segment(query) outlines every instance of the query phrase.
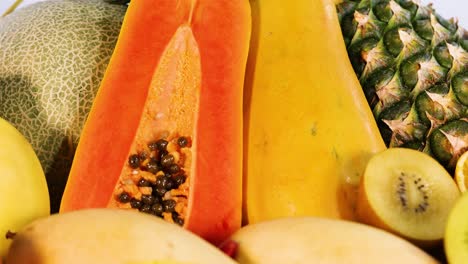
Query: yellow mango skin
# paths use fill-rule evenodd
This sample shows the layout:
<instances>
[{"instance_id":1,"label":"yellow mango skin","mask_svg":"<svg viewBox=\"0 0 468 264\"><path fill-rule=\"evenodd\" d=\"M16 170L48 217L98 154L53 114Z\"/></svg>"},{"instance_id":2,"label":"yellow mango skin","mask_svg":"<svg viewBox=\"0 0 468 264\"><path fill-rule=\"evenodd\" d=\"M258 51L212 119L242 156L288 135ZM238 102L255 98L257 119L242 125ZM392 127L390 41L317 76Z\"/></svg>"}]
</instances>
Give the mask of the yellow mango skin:
<instances>
[{"instance_id":1,"label":"yellow mango skin","mask_svg":"<svg viewBox=\"0 0 468 264\"><path fill-rule=\"evenodd\" d=\"M178 225L166 221L161 218L134 210L129 210L109 208L96 208L94 209L85 209L52 215L35 221L24 227L15 237L6 258L6 263L12 264L133 264L141 263L180 264L235 264L236 262L213 245Z\"/></svg>"},{"instance_id":2,"label":"yellow mango skin","mask_svg":"<svg viewBox=\"0 0 468 264\"><path fill-rule=\"evenodd\" d=\"M231 240L237 242L239 246L235 259L240 264L400 264L439 264L439 262L419 248L402 238L377 228L354 222L313 217L288 217L250 225L243 227L232 235Z\"/></svg>"},{"instance_id":3,"label":"yellow mango skin","mask_svg":"<svg viewBox=\"0 0 468 264\"><path fill-rule=\"evenodd\" d=\"M24 226L36 219L50 214L50 207L49 194L47 185L45 175L37 156L29 142L26 139L17 129L4 119L0 118L0 259L5 256L12 240L5 238L6 231L16 232Z\"/></svg>"},{"instance_id":4,"label":"yellow mango skin","mask_svg":"<svg viewBox=\"0 0 468 264\"><path fill-rule=\"evenodd\" d=\"M245 113L244 207L245 223L252 223L287 216L317 216L333 218L355 219L354 211L357 189L366 164L372 155L386 148L361 88L348 59L333 0L291 0L285 5L283 0L251 0L253 20L253 32L246 76L244 105Z\"/></svg>"}]
</instances>

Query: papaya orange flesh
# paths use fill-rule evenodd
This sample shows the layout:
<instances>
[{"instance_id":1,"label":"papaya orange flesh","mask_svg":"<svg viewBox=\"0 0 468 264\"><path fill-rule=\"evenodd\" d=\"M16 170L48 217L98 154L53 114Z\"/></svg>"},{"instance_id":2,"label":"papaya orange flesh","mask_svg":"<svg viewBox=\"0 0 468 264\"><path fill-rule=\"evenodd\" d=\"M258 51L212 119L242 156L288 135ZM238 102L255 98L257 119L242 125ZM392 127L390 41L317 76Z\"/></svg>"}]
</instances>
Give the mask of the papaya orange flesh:
<instances>
[{"instance_id":1,"label":"papaya orange flesh","mask_svg":"<svg viewBox=\"0 0 468 264\"><path fill-rule=\"evenodd\" d=\"M82 133L61 203L61 212L86 208L115 207L152 213L169 221L178 223L213 243L221 242L241 226L242 171L242 99L244 74L250 35L250 9L248 1L208 0L185 0L179 1L141 0L130 3L116 47Z\"/></svg>"}]
</instances>

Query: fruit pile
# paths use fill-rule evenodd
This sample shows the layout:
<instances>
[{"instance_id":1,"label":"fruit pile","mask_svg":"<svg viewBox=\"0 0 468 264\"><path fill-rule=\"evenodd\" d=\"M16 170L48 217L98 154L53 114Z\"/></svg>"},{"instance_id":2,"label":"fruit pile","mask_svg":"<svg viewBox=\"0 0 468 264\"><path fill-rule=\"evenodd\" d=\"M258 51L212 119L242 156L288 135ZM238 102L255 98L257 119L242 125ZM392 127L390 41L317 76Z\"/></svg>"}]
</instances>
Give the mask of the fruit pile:
<instances>
[{"instance_id":1,"label":"fruit pile","mask_svg":"<svg viewBox=\"0 0 468 264\"><path fill-rule=\"evenodd\" d=\"M149 263L172 264L207 263L465 263L468 259L464 227L468 201L468 33L453 20L445 20L431 8L410 0L292 0L287 3L277 0L162 1L158 0L49 0L16 9L0 18L0 173L4 179L0 185L0 234L0 263Z\"/></svg>"}]
</instances>

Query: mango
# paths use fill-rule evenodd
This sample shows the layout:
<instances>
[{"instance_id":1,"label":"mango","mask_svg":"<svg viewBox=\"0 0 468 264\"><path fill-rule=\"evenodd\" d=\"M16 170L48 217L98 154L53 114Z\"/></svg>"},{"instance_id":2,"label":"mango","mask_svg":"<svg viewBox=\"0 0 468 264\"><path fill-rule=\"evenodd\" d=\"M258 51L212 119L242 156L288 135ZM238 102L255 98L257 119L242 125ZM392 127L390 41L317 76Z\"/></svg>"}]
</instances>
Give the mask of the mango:
<instances>
[{"instance_id":1,"label":"mango","mask_svg":"<svg viewBox=\"0 0 468 264\"><path fill-rule=\"evenodd\" d=\"M162 263L167 263L198 264L234 264L234 261L213 245L180 226L165 221L155 216L131 210L104 208L97 209L83 209L65 213L55 214L45 218L39 219L28 225L15 236L6 260L7 264L18 264L22 263L35 264L73 264L77 263L102 264L155 263Z\"/></svg>"},{"instance_id":2,"label":"mango","mask_svg":"<svg viewBox=\"0 0 468 264\"><path fill-rule=\"evenodd\" d=\"M344 220L315 217L285 217L261 222L245 226L234 234L231 238L238 246L235 258L240 264L279 264L290 263L301 264L320 263L333 264L345 263L350 264L364 264L368 263L391 264L397 263L428 264L439 263L422 250L409 242L397 236L383 230L355 222Z\"/></svg>"},{"instance_id":3,"label":"mango","mask_svg":"<svg viewBox=\"0 0 468 264\"><path fill-rule=\"evenodd\" d=\"M30 222L40 217L49 215L50 209L49 195L45 175L38 158L31 145L21 133L11 124L0 117L0 173L1 177L0 186L0 258L5 255L11 242L5 235L9 231L14 233Z\"/></svg>"}]
</instances>

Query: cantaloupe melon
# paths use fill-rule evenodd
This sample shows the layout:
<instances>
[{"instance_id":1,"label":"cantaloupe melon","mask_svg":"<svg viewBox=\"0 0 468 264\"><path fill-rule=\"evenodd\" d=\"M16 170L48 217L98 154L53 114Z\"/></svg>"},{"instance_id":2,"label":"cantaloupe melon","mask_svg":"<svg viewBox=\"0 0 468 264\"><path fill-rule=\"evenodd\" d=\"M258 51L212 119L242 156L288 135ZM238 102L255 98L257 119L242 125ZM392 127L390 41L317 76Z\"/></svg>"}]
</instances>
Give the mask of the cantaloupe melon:
<instances>
[{"instance_id":1,"label":"cantaloupe melon","mask_svg":"<svg viewBox=\"0 0 468 264\"><path fill-rule=\"evenodd\" d=\"M0 19L0 116L14 125L31 143L40 160L47 177L52 204L52 211L57 211L60 197L66 182L66 178L81 130L115 45L126 10L126 6L107 3L103 0L49 0L23 7Z\"/></svg>"}]
</instances>

